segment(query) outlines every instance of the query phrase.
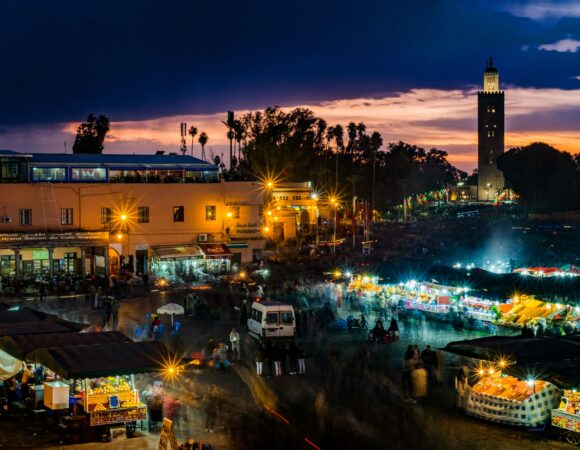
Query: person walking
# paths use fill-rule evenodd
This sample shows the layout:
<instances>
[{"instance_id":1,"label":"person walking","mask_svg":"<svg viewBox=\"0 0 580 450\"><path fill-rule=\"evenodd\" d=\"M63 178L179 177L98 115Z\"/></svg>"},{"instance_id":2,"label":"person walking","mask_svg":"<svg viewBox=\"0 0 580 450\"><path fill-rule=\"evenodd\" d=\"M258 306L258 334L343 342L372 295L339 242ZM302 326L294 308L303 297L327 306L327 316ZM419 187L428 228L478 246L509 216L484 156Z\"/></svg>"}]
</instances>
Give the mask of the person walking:
<instances>
[{"instance_id":1,"label":"person walking","mask_svg":"<svg viewBox=\"0 0 580 450\"><path fill-rule=\"evenodd\" d=\"M233 328L232 329L230 333L230 341L231 345L232 357L234 361L239 361L240 359L240 334L235 330L237 329Z\"/></svg>"},{"instance_id":2,"label":"person walking","mask_svg":"<svg viewBox=\"0 0 580 450\"><path fill-rule=\"evenodd\" d=\"M213 433L214 428L218 418L218 406L217 389L214 385L210 386L206 395L204 399L205 407L206 420L205 427L205 432Z\"/></svg>"},{"instance_id":3,"label":"person walking","mask_svg":"<svg viewBox=\"0 0 580 450\"><path fill-rule=\"evenodd\" d=\"M109 323L111 319L112 311L112 304L110 300L111 299L106 299L105 304L105 309L104 307L105 315L105 325L106 327Z\"/></svg>"},{"instance_id":4,"label":"person walking","mask_svg":"<svg viewBox=\"0 0 580 450\"><path fill-rule=\"evenodd\" d=\"M254 352L254 360L256 364L256 372L258 376L262 376L263 372L263 363L265 355L265 351L264 346L261 341Z\"/></svg>"},{"instance_id":5,"label":"person walking","mask_svg":"<svg viewBox=\"0 0 580 450\"><path fill-rule=\"evenodd\" d=\"M117 330L118 329L119 321L119 314L120 304L118 300L117 299L113 299L111 303L111 307L112 325L113 330Z\"/></svg>"}]
</instances>

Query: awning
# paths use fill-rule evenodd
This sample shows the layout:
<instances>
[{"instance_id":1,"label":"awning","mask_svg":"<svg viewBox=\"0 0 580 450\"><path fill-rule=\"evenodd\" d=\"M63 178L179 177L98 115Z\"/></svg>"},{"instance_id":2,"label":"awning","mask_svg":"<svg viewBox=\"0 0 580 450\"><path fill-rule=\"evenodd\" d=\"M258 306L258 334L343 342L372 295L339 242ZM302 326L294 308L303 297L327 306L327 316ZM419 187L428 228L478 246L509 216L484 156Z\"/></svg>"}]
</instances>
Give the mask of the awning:
<instances>
[{"instance_id":1,"label":"awning","mask_svg":"<svg viewBox=\"0 0 580 450\"><path fill-rule=\"evenodd\" d=\"M48 333L71 333L75 331L68 327L51 321L31 321L29 322L5 323L0 325L0 337L5 336L30 335Z\"/></svg>"},{"instance_id":2,"label":"awning","mask_svg":"<svg viewBox=\"0 0 580 450\"><path fill-rule=\"evenodd\" d=\"M62 347L43 348L35 350L28 354L28 359L33 362L41 364L66 379L99 378L97 377L148 373L162 370L164 362L169 359L169 354L166 348L162 343L155 341L148 341L144 342L116 343Z\"/></svg>"},{"instance_id":3,"label":"awning","mask_svg":"<svg viewBox=\"0 0 580 450\"><path fill-rule=\"evenodd\" d=\"M154 252L162 259L180 259L199 258L203 257L203 253L197 245L183 245L185 246L163 247L153 247Z\"/></svg>"},{"instance_id":4,"label":"awning","mask_svg":"<svg viewBox=\"0 0 580 450\"><path fill-rule=\"evenodd\" d=\"M561 387L580 386L580 334L570 336L533 338L535 337L501 337L497 336L454 342L449 343L443 350L452 353L471 358L494 362L504 359L509 362L508 371L523 378L531 376L549 381Z\"/></svg>"},{"instance_id":5,"label":"awning","mask_svg":"<svg viewBox=\"0 0 580 450\"><path fill-rule=\"evenodd\" d=\"M0 338L0 350L20 360L25 360L28 353L41 348L60 347L83 345L105 344L117 342L132 342L130 338L119 332L115 331L110 332L92 333L60 333L44 334L7 336Z\"/></svg>"},{"instance_id":6,"label":"awning","mask_svg":"<svg viewBox=\"0 0 580 450\"><path fill-rule=\"evenodd\" d=\"M221 243L200 243L199 246L206 258L221 258L230 257L234 255L229 248L225 244Z\"/></svg>"}]
</instances>

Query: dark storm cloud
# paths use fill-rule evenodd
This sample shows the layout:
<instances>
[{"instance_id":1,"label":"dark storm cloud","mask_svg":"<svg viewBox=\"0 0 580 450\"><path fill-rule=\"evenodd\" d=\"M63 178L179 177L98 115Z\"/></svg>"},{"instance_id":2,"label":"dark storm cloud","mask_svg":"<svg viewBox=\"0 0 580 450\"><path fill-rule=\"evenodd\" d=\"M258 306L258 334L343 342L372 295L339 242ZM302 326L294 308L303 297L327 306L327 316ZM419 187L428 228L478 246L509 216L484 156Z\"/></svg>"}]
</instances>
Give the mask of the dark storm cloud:
<instances>
[{"instance_id":1,"label":"dark storm cloud","mask_svg":"<svg viewBox=\"0 0 580 450\"><path fill-rule=\"evenodd\" d=\"M459 88L479 83L486 56L493 54L502 73L509 74L509 82L522 86L577 88L577 55L533 50L541 45L557 42L578 29L578 19L569 18L548 26L508 8L514 2L505 2L506 8L490 8L482 2L415 0L405 2L378 0L313 1L299 0L288 2L226 0L219 2L129 0L92 2L60 1L37 1L27 2L3 2L0 7L0 54L3 60L0 75L0 124L61 122L81 119L88 111L105 112L115 120L135 120L178 114L209 113L232 109L382 95L418 87ZM520 49L527 45L531 50L524 52Z\"/></svg>"}]
</instances>

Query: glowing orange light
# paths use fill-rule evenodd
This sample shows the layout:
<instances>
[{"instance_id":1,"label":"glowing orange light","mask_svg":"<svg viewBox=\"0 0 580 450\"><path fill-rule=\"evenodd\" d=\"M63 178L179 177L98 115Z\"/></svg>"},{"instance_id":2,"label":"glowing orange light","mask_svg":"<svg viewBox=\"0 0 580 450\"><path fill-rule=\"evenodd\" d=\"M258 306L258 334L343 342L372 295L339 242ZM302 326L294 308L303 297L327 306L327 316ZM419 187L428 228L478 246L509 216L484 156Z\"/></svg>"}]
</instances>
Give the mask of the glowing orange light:
<instances>
[{"instance_id":1,"label":"glowing orange light","mask_svg":"<svg viewBox=\"0 0 580 450\"><path fill-rule=\"evenodd\" d=\"M121 240L123 237L124 236L120 233L118 233L116 237L117 237L118 240Z\"/></svg>"}]
</instances>

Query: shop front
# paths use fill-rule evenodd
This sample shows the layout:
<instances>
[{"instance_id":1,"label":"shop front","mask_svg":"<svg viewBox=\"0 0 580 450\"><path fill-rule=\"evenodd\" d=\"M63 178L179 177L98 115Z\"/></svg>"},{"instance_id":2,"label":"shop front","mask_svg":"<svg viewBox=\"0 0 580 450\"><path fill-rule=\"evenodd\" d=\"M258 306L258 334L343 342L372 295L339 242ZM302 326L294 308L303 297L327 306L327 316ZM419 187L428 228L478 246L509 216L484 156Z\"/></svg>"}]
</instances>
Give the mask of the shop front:
<instances>
[{"instance_id":1,"label":"shop front","mask_svg":"<svg viewBox=\"0 0 580 450\"><path fill-rule=\"evenodd\" d=\"M26 277L35 276L50 277L56 274L79 275L83 276L90 274L105 276L107 264L106 259L109 237L109 232L82 232L55 233L8 233L0 234L0 276Z\"/></svg>"},{"instance_id":2,"label":"shop front","mask_svg":"<svg viewBox=\"0 0 580 450\"><path fill-rule=\"evenodd\" d=\"M199 243L199 247L204 256L204 262L205 270L209 273L224 273L230 271L233 254L226 244L220 243Z\"/></svg>"}]
</instances>

